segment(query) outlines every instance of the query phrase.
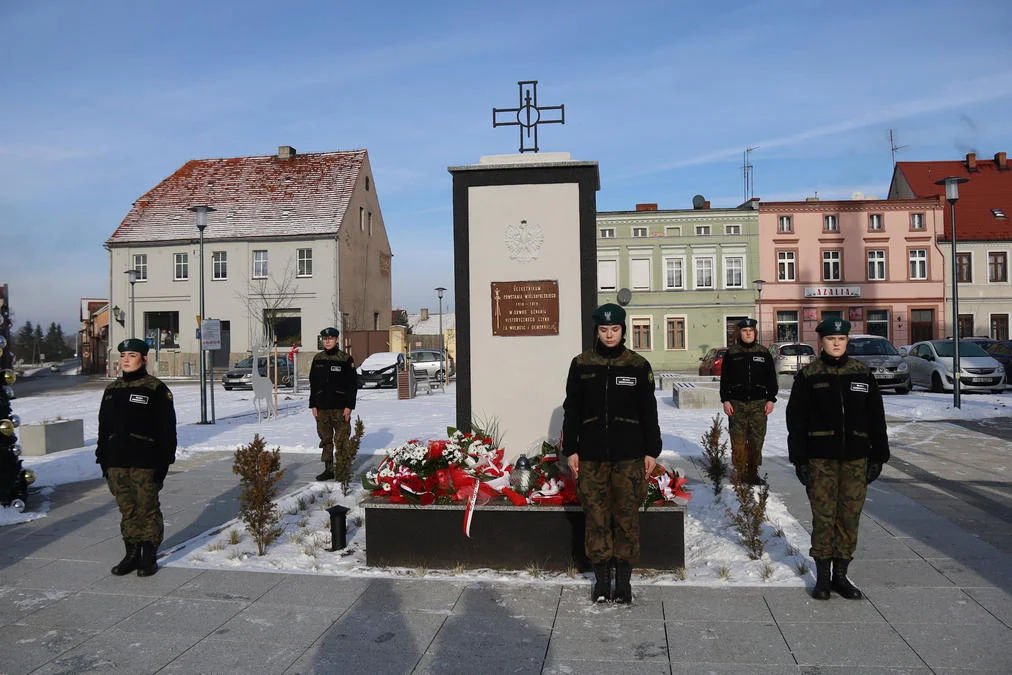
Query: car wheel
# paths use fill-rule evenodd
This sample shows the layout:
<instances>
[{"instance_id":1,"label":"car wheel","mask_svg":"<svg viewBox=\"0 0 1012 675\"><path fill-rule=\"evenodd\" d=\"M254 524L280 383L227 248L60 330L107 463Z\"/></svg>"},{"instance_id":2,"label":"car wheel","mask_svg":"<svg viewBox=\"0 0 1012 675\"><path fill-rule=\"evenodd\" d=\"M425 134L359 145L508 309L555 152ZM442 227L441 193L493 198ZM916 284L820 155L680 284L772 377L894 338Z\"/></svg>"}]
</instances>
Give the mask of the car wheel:
<instances>
[{"instance_id":1,"label":"car wheel","mask_svg":"<svg viewBox=\"0 0 1012 675\"><path fill-rule=\"evenodd\" d=\"M433 379L441 381L445 380L444 379L444 371L440 369L434 374Z\"/></svg>"},{"instance_id":2,"label":"car wheel","mask_svg":"<svg viewBox=\"0 0 1012 675\"><path fill-rule=\"evenodd\" d=\"M910 390L909 386L898 386L895 388L895 392L900 395L904 395L908 394Z\"/></svg>"},{"instance_id":3,"label":"car wheel","mask_svg":"<svg viewBox=\"0 0 1012 675\"><path fill-rule=\"evenodd\" d=\"M933 372L931 380L931 391L936 393L940 393L944 392L944 390L941 378L938 372Z\"/></svg>"},{"instance_id":4,"label":"car wheel","mask_svg":"<svg viewBox=\"0 0 1012 675\"><path fill-rule=\"evenodd\" d=\"M223 385L225 390L227 391L231 391L232 389L232 387Z\"/></svg>"}]
</instances>

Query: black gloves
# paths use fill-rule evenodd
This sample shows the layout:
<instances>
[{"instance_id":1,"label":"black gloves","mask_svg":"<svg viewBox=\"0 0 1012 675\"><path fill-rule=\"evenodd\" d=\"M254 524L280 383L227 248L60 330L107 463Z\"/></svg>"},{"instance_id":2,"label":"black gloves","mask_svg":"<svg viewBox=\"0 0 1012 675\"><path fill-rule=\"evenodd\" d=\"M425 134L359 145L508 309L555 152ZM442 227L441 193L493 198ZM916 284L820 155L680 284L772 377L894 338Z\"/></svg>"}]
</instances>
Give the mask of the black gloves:
<instances>
[{"instance_id":1,"label":"black gloves","mask_svg":"<svg viewBox=\"0 0 1012 675\"><path fill-rule=\"evenodd\" d=\"M809 482L810 476L810 470L808 464L799 464L795 466L796 475L798 479L802 484L803 486L807 487Z\"/></svg>"},{"instance_id":2,"label":"black gloves","mask_svg":"<svg viewBox=\"0 0 1012 675\"><path fill-rule=\"evenodd\" d=\"M100 464L102 478L108 478L108 467L104 464Z\"/></svg>"},{"instance_id":3,"label":"black gloves","mask_svg":"<svg viewBox=\"0 0 1012 675\"><path fill-rule=\"evenodd\" d=\"M881 473L883 467L883 463L869 460L867 463L866 474L866 482L869 484L878 478Z\"/></svg>"},{"instance_id":4,"label":"black gloves","mask_svg":"<svg viewBox=\"0 0 1012 675\"><path fill-rule=\"evenodd\" d=\"M154 478L154 482L160 486L164 484L164 481L167 475L168 469L168 465L163 467L154 469L153 478Z\"/></svg>"}]
</instances>

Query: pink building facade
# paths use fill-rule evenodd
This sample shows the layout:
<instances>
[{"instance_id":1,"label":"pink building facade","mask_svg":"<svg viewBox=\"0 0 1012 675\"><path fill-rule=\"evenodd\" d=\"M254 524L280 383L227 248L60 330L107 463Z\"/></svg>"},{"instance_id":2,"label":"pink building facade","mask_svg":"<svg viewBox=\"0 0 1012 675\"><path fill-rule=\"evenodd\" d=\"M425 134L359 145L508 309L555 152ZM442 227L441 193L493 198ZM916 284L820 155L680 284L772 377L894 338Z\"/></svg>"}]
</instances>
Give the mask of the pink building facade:
<instances>
[{"instance_id":1,"label":"pink building facade","mask_svg":"<svg viewBox=\"0 0 1012 675\"><path fill-rule=\"evenodd\" d=\"M818 345L817 324L828 317L840 317L852 322L852 333L867 333L883 336L899 347L920 340L944 337L944 258L937 243L943 232L943 201L939 199L910 199L902 200L874 200L779 202L759 202L759 278L765 281L757 303L763 343L798 341Z\"/></svg>"}]
</instances>

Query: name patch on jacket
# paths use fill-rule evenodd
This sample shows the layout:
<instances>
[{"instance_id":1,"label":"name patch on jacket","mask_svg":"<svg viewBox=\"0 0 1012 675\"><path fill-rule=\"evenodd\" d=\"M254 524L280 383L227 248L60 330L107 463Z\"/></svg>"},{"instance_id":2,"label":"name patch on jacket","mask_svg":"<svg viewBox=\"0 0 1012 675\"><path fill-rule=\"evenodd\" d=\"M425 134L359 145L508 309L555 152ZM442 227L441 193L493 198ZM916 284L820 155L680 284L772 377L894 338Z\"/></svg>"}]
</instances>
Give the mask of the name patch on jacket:
<instances>
[{"instance_id":1,"label":"name patch on jacket","mask_svg":"<svg viewBox=\"0 0 1012 675\"><path fill-rule=\"evenodd\" d=\"M331 365L330 370L332 372L339 372L343 369L340 365Z\"/></svg>"},{"instance_id":2,"label":"name patch on jacket","mask_svg":"<svg viewBox=\"0 0 1012 675\"><path fill-rule=\"evenodd\" d=\"M852 382L850 385L850 391L856 391L866 393L869 391L869 386L867 383L857 382Z\"/></svg>"},{"instance_id":3,"label":"name patch on jacket","mask_svg":"<svg viewBox=\"0 0 1012 675\"><path fill-rule=\"evenodd\" d=\"M753 356L753 361L756 362L764 363L765 360L763 356Z\"/></svg>"},{"instance_id":4,"label":"name patch on jacket","mask_svg":"<svg viewBox=\"0 0 1012 675\"><path fill-rule=\"evenodd\" d=\"M620 376L615 379L617 386L635 386L637 382L637 378L635 377Z\"/></svg>"},{"instance_id":5,"label":"name patch on jacket","mask_svg":"<svg viewBox=\"0 0 1012 675\"><path fill-rule=\"evenodd\" d=\"M129 398L129 402L143 404L147 405L149 401L149 397L144 395L138 394L131 394Z\"/></svg>"}]
</instances>

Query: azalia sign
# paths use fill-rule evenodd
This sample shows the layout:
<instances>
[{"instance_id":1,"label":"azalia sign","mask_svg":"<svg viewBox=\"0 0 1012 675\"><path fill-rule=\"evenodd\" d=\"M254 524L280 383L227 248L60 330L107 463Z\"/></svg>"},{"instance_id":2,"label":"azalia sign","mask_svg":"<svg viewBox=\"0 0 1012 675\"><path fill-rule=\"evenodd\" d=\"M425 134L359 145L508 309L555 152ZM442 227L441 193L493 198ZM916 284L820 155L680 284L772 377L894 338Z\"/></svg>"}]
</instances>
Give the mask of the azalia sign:
<instances>
[{"instance_id":1,"label":"azalia sign","mask_svg":"<svg viewBox=\"0 0 1012 675\"><path fill-rule=\"evenodd\" d=\"M861 287L805 287L804 292L804 297L861 297Z\"/></svg>"}]
</instances>

